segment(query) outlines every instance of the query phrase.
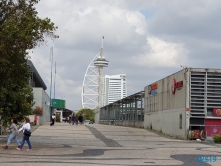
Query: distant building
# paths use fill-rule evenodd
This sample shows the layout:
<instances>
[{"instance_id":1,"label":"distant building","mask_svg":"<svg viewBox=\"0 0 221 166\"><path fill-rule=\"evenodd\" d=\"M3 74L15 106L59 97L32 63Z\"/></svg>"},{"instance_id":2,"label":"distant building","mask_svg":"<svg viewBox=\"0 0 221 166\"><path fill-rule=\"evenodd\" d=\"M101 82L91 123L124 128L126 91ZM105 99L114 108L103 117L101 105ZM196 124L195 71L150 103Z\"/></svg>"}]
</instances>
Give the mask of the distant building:
<instances>
[{"instance_id":1,"label":"distant building","mask_svg":"<svg viewBox=\"0 0 221 166\"><path fill-rule=\"evenodd\" d=\"M99 123L104 124L110 124L110 119L115 119L114 123L118 125L152 129L173 137L184 139L201 139L203 140L207 137L212 137L216 135L221 135L221 69L195 68L185 68L181 70L148 85L144 88L144 92L142 91L136 93L112 104L110 104L100 108L100 119Z\"/></svg>"},{"instance_id":2,"label":"distant building","mask_svg":"<svg viewBox=\"0 0 221 166\"><path fill-rule=\"evenodd\" d=\"M50 120L50 98L46 92L45 91L47 88L44 82L33 64L29 59L27 62L31 75L29 82L30 85L33 89L34 99L35 105L34 103L33 109L37 106L43 108L44 114L43 112L43 116L40 116L38 122L40 124L45 122L49 122ZM29 118L32 118L29 120L33 121L33 117L30 116Z\"/></svg>"},{"instance_id":3,"label":"distant building","mask_svg":"<svg viewBox=\"0 0 221 166\"><path fill-rule=\"evenodd\" d=\"M105 75L105 79L104 84L105 93L104 98L105 98L104 103L104 105L107 105L121 99L126 97L127 95L127 89L126 78L126 74L121 74L117 75Z\"/></svg>"}]
</instances>

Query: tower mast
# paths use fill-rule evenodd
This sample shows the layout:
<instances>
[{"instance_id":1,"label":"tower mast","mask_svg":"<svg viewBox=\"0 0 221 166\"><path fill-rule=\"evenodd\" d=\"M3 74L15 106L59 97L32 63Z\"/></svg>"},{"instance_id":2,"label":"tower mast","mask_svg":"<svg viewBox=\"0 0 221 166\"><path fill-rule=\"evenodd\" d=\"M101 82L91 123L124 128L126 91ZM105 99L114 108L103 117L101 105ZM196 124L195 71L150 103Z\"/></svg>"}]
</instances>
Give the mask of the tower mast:
<instances>
[{"instance_id":1,"label":"tower mast","mask_svg":"<svg viewBox=\"0 0 221 166\"><path fill-rule=\"evenodd\" d=\"M98 108L102 107L103 106L103 102L104 98L103 100L104 96L103 98L104 92L104 84L103 71L103 67L108 67L108 62L103 55L103 44L104 36L102 36L102 45L100 51L100 55L94 62L94 66L98 68L99 72L98 81Z\"/></svg>"}]
</instances>

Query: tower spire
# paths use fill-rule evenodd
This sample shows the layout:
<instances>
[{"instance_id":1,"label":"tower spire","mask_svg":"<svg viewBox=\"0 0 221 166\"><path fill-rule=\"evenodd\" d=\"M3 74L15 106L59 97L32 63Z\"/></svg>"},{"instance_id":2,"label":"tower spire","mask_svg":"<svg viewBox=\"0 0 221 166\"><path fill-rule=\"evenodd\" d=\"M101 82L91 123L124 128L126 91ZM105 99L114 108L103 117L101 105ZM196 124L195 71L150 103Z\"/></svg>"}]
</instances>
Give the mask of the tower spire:
<instances>
[{"instance_id":1,"label":"tower spire","mask_svg":"<svg viewBox=\"0 0 221 166\"><path fill-rule=\"evenodd\" d=\"M104 36L102 36L102 44L101 48L103 48L103 46Z\"/></svg>"}]
</instances>

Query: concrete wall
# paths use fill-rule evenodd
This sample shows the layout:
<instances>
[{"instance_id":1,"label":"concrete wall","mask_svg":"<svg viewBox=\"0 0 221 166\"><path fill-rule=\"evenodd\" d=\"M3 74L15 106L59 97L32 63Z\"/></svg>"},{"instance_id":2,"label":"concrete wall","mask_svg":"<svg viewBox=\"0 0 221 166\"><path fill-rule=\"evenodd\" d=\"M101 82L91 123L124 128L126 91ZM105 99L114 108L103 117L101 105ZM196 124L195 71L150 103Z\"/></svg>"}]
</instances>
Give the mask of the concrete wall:
<instances>
[{"instance_id":1,"label":"concrete wall","mask_svg":"<svg viewBox=\"0 0 221 166\"><path fill-rule=\"evenodd\" d=\"M44 114L41 118L42 122L50 122L50 98L47 93L43 90L42 93L42 107L44 111Z\"/></svg>"},{"instance_id":2,"label":"concrete wall","mask_svg":"<svg viewBox=\"0 0 221 166\"><path fill-rule=\"evenodd\" d=\"M100 111L97 107L97 109L95 109L95 123L98 124L100 119Z\"/></svg>"},{"instance_id":3,"label":"concrete wall","mask_svg":"<svg viewBox=\"0 0 221 166\"><path fill-rule=\"evenodd\" d=\"M183 70L179 72L178 72L163 79L156 82L158 85L157 89L155 90L157 93L153 95L154 94L149 94L149 89L148 91L149 85L145 87L145 102L144 100L145 106L145 113L163 110L167 110L179 108L184 108L186 103L185 104L186 98L186 93L185 95L186 89L186 81L185 79ZM181 89L176 89L175 94L172 93L172 80L176 78L176 82L183 81L183 87L179 88Z\"/></svg>"},{"instance_id":4,"label":"concrete wall","mask_svg":"<svg viewBox=\"0 0 221 166\"><path fill-rule=\"evenodd\" d=\"M39 116L39 124L46 122L50 122L50 105L47 103L50 103L50 98L47 94L43 89L44 88L33 88L34 97L34 101L35 103L33 107L34 109L37 106L41 107L42 109L43 107L44 112L43 116Z\"/></svg>"},{"instance_id":5,"label":"concrete wall","mask_svg":"<svg viewBox=\"0 0 221 166\"><path fill-rule=\"evenodd\" d=\"M150 129L152 125L152 129L158 131L159 131L170 136L176 137L179 138L186 139L186 126L185 109L176 109L172 110L166 110L154 112L155 113L145 115L144 124L144 128L148 128ZM182 128L180 128L180 115L182 115Z\"/></svg>"},{"instance_id":6,"label":"concrete wall","mask_svg":"<svg viewBox=\"0 0 221 166\"><path fill-rule=\"evenodd\" d=\"M176 136L185 139L186 127L186 107L187 93L186 89L187 83L186 71L185 69L178 72L167 77L156 82L157 86L156 85L153 91L150 87L155 84L154 83L145 87L144 111L145 112L144 119L144 128L149 128L152 124L152 129L159 131L161 131L166 134L172 136ZM176 89L173 95L172 90L173 78L178 82L183 81L183 86L178 89ZM182 129L180 129L180 115L182 115Z\"/></svg>"}]
</instances>

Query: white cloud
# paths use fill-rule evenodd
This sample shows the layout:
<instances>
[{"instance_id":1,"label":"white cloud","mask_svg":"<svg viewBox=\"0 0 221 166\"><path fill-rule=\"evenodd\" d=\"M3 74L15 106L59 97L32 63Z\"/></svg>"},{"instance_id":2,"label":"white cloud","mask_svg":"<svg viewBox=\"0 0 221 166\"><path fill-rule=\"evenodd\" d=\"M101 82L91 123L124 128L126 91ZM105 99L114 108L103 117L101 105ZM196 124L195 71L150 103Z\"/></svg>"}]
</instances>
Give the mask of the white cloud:
<instances>
[{"instance_id":1,"label":"white cloud","mask_svg":"<svg viewBox=\"0 0 221 166\"><path fill-rule=\"evenodd\" d=\"M72 80L68 79L62 79L60 75L57 75L56 78L56 87L59 95L60 94L62 96L64 95L65 97L66 94L73 93L77 91L76 87L76 83ZM55 95L58 97L60 96Z\"/></svg>"},{"instance_id":2,"label":"white cloud","mask_svg":"<svg viewBox=\"0 0 221 166\"><path fill-rule=\"evenodd\" d=\"M144 54L137 57L133 57L133 62L135 62L139 65L141 65L151 67L177 67L186 63L186 57L188 53L188 50L184 48L184 45L170 42L166 42L156 37L147 37L147 45L145 49L146 51ZM182 58L182 62L181 60Z\"/></svg>"},{"instance_id":3,"label":"white cloud","mask_svg":"<svg viewBox=\"0 0 221 166\"><path fill-rule=\"evenodd\" d=\"M41 0L37 6L40 18L48 17L59 27L56 33L61 37L53 41L49 41L46 46L37 47L32 55L32 61L48 88L47 92L49 95L50 85L50 70L49 51L52 46L54 49L54 59L57 63L56 97L73 91L74 92L66 96L67 108L76 109L81 109L81 88L84 75L88 65L99 51L101 44L101 37L105 35L104 44L104 56L109 62L109 67L104 69L104 74L108 74L112 75L122 73L127 74L128 86L128 94L132 94L142 90L147 83L151 80L155 81L175 72L180 69L180 65L195 67L219 68L219 66L221 48L219 43L221 43L220 36L221 21L219 16L221 13L220 7L221 3L213 0L179 1L173 1L169 2L163 1L151 1L141 0L137 1L127 0L65 0ZM157 75L152 72L150 68L156 70Z\"/></svg>"},{"instance_id":4,"label":"white cloud","mask_svg":"<svg viewBox=\"0 0 221 166\"><path fill-rule=\"evenodd\" d=\"M135 32L136 32L141 35L144 35L146 32L146 27L145 16L143 15L139 12L128 12L126 16L127 20L131 25L135 26Z\"/></svg>"}]
</instances>

